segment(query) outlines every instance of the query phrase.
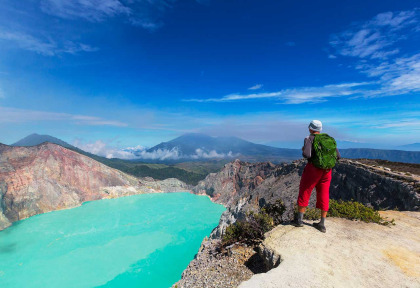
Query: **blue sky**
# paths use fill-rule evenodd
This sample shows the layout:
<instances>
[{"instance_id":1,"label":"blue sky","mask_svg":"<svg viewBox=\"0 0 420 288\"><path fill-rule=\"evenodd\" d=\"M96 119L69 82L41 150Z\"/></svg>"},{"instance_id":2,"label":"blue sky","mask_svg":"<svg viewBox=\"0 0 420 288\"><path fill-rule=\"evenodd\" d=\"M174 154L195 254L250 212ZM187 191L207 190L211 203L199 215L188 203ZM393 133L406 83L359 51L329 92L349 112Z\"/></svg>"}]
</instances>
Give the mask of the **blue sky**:
<instances>
[{"instance_id":1,"label":"blue sky","mask_svg":"<svg viewBox=\"0 0 420 288\"><path fill-rule=\"evenodd\" d=\"M420 11L417 1L256 1L96 0L0 0L0 142L10 144L31 133L49 134L91 151L95 149L110 150L139 145L149 147L189 132L201 132L216 136L234 135L254 142L284 147L300 147L310 119L320 119L324 124L324 130L342 142L342 146L391 147L420 141Z\"/></svg>"}]
</instances>

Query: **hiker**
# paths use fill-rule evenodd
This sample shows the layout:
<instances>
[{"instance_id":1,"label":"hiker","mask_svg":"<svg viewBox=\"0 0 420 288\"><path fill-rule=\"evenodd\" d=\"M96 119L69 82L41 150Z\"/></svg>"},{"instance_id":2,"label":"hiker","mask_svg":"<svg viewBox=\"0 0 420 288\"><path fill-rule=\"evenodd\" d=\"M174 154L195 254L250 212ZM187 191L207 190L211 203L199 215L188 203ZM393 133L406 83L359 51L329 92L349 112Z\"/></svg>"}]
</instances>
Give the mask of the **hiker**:
<instances>
[{"instance_id":1,"label":"hiker","mask_svg":"<svg viewBox=\"0 0 420 288\"><path fill-rule=\"evenodd\" d=\"M321 133L322 129L322 123L318 120L312 120L308 126L310 135L304 139L304 145L302 148L302 154L308 161L305 167L301 178L297 203L298 207L298 214L294 221L295 227L303 227L303 216L306 210L313 189L316 188L316 208L321 209L321 219L319 223L313 223L313 226L323 233L326 233L325 220L329 207L329 191L331 179L332 169L335 165L336 161L341 158L341 156L336 146L335 140L327 134Z\"/></svg>"}]
</instances>

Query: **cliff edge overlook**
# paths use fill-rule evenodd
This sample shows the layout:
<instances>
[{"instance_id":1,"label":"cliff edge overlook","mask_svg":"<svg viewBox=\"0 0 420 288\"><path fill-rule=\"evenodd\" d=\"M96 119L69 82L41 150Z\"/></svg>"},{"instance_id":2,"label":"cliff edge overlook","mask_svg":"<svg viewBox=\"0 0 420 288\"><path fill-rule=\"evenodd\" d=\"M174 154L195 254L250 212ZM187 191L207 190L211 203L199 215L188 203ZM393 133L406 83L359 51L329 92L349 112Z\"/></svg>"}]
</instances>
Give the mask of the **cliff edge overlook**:
<instances>
[{"instance_id":1,"label":"cliff edge overlook","mask_svg":"<svg viewBox=\"0 0 420 288\"><path fill-rule=\"evenodd\" d=\"M367 206L386 211L380 211L381 216L388 220L395 219L396 225L384 226L376 224L329 217L327 221L327 234L321 233L311 226L312 221L304 221L309 224L300 229L287 224L292 218L299 187L300 177L306 162L302 160L287 164L274 165L270 162L256 163L248 163L238 160L227 163L220 172L210 174L193 189L195 193L209 195L214 201L225 205L227 209L222 215L218 227L213 230L211 239L203 241L201 250L184 272L180 281L173 286L179 288L205 287L210 288L259 287L263 288L282 287L420 287L420 259L420 181L419 176L404 170L399 164L399 170L373 164L365 164L358 161L342 159L334 169L330 192L331 199L359 202ZM243 219L248 211L258 211L268 203L272 203L281 199L287 209L283 215L283 223L267 233L264 242L254 251L237 243L229 246L227 254L218 252L220 238L228 225ZM266 271L279 264L277 268L261 274L261 269L255 269L255 262ZM314 208L316 193L313 192L309 206Z\"/></svg>"},{"instance_id":2,"label":"cliff edge overlook","mask_svg":"<svg viewBox=\"0 0 420 288\"><path fill-rule=\"evenodd\" d=\"M324 234L309 225L299 229L290 225L280 225L266 234L266 238L262 245L267 251L272 251L281 259L279 266L266 273L253 275L251 279L242 283L239 288L309 287L420 287L420 212L381 211L381 217L394 218L397 224L390 227L374 224L335 218L327 218L328 231ZM311 224L312 220L305 223Z\"/></svg>"}]
</instances>

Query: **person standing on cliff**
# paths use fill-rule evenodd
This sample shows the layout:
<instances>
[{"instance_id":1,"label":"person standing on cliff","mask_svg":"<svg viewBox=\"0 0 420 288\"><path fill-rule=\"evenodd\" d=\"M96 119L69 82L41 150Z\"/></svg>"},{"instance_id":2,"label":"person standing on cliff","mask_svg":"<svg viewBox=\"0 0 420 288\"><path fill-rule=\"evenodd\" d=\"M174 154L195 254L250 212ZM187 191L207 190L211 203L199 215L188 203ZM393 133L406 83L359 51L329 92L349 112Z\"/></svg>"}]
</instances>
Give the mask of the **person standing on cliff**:
<instances>
[{"instance_id":1,"label":"person standing on cliff","mask_svg":"<svg viewBox=\"0 0 420 288\"><path fill-rule=\"evenodd\" d=\"M308 161L302 174L299 189L299 194L297 202L298 208L298 214L295 218L294 223L295 227L303 227L303 216L309 203L310 196L314 188L316 189L316 208L321 209L321 219L319 223L313 223L313 226L323 233L326 233L325 221L329 207L329 190L331 181L332 169L335 165L337 160L341 158L334 138L325 133L321 133L322 129L322 123L318 120L312 120L308 127L310 135L304 139L304 145L302 148L302 154Z\"/></svg>"}]
</instances>

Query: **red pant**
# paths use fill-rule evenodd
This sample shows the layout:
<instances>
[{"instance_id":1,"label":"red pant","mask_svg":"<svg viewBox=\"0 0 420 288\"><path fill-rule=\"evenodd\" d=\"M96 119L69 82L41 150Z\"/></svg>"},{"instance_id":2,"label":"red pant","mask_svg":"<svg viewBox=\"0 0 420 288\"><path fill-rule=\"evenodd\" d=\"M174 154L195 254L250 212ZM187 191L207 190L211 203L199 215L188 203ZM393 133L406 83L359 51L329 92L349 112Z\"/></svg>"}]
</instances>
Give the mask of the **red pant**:
<instances>
[{"instance_id":1,"label":"red pant","mask_svg":"<svg viewBox=\"0 0 420 288\"><path fill-rule=\"evenodd\" d=\"M329 207L329 191L331 180L331 169L321 169L316 167L312 164L308 163L305 167L301 178L299 190L299 194L297 204L303 207L307 207L308 205L311 194L314 188L316 188L317 196L316 207L324 211L328 211Z\"/></svg>"}]
</instances>

